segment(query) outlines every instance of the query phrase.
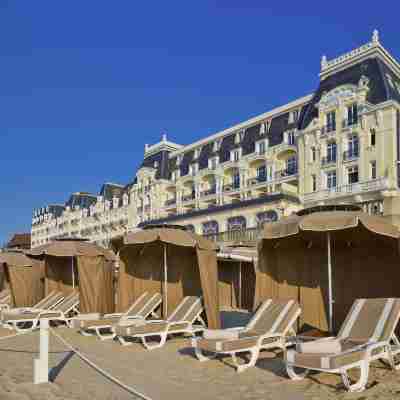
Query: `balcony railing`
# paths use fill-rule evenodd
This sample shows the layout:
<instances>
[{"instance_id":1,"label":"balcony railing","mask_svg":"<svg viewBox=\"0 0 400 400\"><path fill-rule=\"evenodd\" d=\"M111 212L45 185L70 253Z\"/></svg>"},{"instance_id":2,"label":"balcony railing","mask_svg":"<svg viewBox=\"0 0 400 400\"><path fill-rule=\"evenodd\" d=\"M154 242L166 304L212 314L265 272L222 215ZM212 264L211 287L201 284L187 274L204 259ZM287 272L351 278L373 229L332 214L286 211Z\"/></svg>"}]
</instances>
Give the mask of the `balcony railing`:
<instances>
[{"instance_id":1,"label":"balcony railing","mask_svg":"<svg viewBox=\"0 0 400 400\"><path fill-rule=\"evenodd\" d=\"M336 164L336 156L332 157L332 156L330 157L323 157L321 160L321 164L324 166L332 164Z\"/></svg>"},{"instance_id":2,"label":"balcony railing","mask_svg":"<svg viewBox=\"0 0 400 400\"><path fill-rule=\"evenodd\" d=\"M165 201L165 205L166 207L171 206L176 204L176 198L172 198L174 199L169 199Z\"/></svg>"},{"instance_id":3,"label":"balcony railing","mask_svg":"<svg viewBox=\"0 0 400 400\"><path fill-rule=\"evenodd\" d=\"M201 192L200 195L201 197L205 197L210 196L216 194L216 187L214 187L212 188Z\"/></svg>"},{"instance_id":4,"label":"balcony railing","mask_svg":"<svg viewBox=\"0 0 400 400\"><path fill-rule=\"evenodd\" d=\"M223 232L202 235L206 238L212 241L217 242L247 242L251 241L252 242L256 241L258 237L261 230L257 227L252 228L248 228L240 230L234 230Z\"/></svg>"},{"instance_id":5,"label":"balcony railing","mask_svg":"<svg viewBox=\"0 0 400 400\"><path fill-rule=\"evenodd\" d=\"M260 176L255 177L248 179L247 183L249 187L250 186L254 186L267 181L267 176L260 175Z\"/></svg>"},{"instance_id":6,"label":"balcony railing","mask_svg":"<svg viewBox=\"0 0 400 400\"><path fill-rule=\"evenodd\" d=\"M240 184L227 184L223 186L223 191L226 192L232 192L240 190Z\"/></svg>"},{"instance_id":7,"label":"balcony railing","mask_svg":"<svg viewBox=\"0 0 400 400\"><path fill-rule=\"evenodd\" d=\"M348 150L343 153L343 161L349 161L357 159L359 156L359 150L357 149L351 149L353 150Z\"/></svg>"},{"instance_id":8,"label":"balcony railing","mask_svg":"<svg viewBox=\"0 0 400 400\"><path fill-rule=\"evenodd\" d=\"M292 167L294 168L288 168L284 170L278 171L275 174L275 178L276 180L280 180L284 178L291 177L297 175L298 171L298 168L296 167Z\"/></svg>"},{"instance_id":9,"label":"balcony railing","mask_svg":"<svg viewBox=\"0 0 400 400\"><path fill-rule=\"evenodd\" d=\"M184 195L182 197L182 201L184 202L191 201L195 199L195 193L190 193L192 194Z\"/></svg>"},{"instance_id":10,"label":"balcony railing","mask_svg":"<svg viewBox=\"0 0 400 400\"><path fill-rule=\"evenodd\" d=\"M326 125L321 128L321 136L327 135L336 131L336 124L329 124L331 125Z\"/></svg>"},{"instance_id":11,"label":"balcony railing","mask_svg":"<svg viewBox=\"0 0 400 400\"><path fill-rule=\"evenodd\" d=\"M359 122L358 116L354 118L350 119L344 119L342 122L342 128L347 128L354 127L358 126Z\"/></svg>"},{"instance_id":12,"label":"balcony railing","mask_svg":"<svg viewBox=\"0 0 400 400\"><path fill-rule=\"evenodd\" d=\"M304 195L304 202L319 201L328 199L333 198L366 192L370 192L387 189L389 185L387 178L380 178L378 179L344 185L316 192L308 193Z\"/></svg>"}]
</instances>

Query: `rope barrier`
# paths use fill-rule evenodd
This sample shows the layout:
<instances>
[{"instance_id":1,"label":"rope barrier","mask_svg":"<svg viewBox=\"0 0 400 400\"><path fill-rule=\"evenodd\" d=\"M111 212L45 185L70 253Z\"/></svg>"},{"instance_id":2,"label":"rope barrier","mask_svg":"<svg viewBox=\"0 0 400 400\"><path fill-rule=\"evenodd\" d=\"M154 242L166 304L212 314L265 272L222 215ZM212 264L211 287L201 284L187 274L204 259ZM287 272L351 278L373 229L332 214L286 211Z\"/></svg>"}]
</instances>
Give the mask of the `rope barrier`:
<instances>
[{"instance_id":1,"label":"rope barrier","mask_svg":"<svg viewBox=\"0 0 400 400\"><path fill-rule=\"evenodd\" d=\"M77 355L78 357L89 365L106 378L130 393L138 397L143 400L153 400L144 394L137 391L133 388L125 384L98 366L84 355L72 345L59 335L50 327L50 332L62 343Z\"/></svg>"}]
</instances>

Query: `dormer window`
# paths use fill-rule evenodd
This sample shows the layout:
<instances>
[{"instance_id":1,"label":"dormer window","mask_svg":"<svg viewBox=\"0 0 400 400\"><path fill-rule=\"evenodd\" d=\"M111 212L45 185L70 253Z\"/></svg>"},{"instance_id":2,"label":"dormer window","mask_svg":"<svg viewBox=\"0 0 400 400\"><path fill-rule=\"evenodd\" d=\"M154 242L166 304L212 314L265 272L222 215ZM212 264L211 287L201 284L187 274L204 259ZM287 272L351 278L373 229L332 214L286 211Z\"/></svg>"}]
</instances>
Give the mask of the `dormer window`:
<instances>
[{"instance_id":1,"label":"dormer window","mask_svg":"<svg viewBox=\"0 0 400 400\"><path fill-rule=\"evenodd\" d=\"M201 149L202 148L196 148L194 151L194 159L198 159L200 155Z\"/></svg>"},{"instance_id":2,"label":"dormer window","mask_svg":"<svg viewBox=\"0 0 400 400\"><path fill-rule=\"evenodd\" d=\"M198 164L196 163L189 165L189 175L194 176L197 174L198 170Z\"/></svg>"},{"instance_id":3,"label":"dormer window","mask_svg":"<svg viewBox=\"0 0 400 400\"><path fill-rule=\"evenodd\" d=\"M173 182L177 182L175 181L179 178L180 174L180 170L176 170L172 172L171 175L171 179Z\"/></svg>"},{"instance_id":4,"label":"dormer window","mask_svg":"<svg viewBox=\"0 0 400 400\"><path fill-rule=\"evenodd\" d=\"M159 165L159 162L158 161L154 161L154 165L153 163L155 169L157 169Z\"/></svg>"},{"instance_id":5,"label":"dormer window","mask_svg":"<svg viewBox=\"0 0 400 400\"><path fill-rule=\"evenodd\" d=\"M214 141L213 146L213 151L215 152L219 151L221 146L222 140L223 139L218 139Z\"/></svg>"},{"instance_id":6,"label":"dormer window","mask_svg":"<svg viewBox=\"0 0 400 400\"><path fill-rule=\"evenodd\" d=\"M245 130L243 129L241 130L235 134L235 138L234 140L235 144L238 144L242 142L244 138L245 134Z\"/></svg>"},{"instance_id":7,"label":"dormer window","mask_svg":"<svg viewBox=\"0 0 400 400\"><path fill-rule=\"evenodd\" d=\"M182 162L183 157L181 154L177 156L176 161L176 165L179 166Z\"/></svg>"},{"instance_id":8,"label":"dormer window","mask_svg":"<svg viewBox=\"0 0 400 400\"><path fill-rule=\"evenodd\" d=\"M212 170L215 170L217 167L219 163L219 157L217 156L215 157L209 158L208 163L208 168Z\"/></svg>"},{"instance_id":9,"label":"dormer window","mask_svg":"<svg viewBox=\"0 0 400 400\"><path fill-rule=\"evenodd\" d=\"M298 121L299 117L299 110L297 109L298 110L293 110L290 114L289 120L290 118L290 123L296 123Z\"/></svg>"},{"instance_id":10,"label":"dormer window","mask_svg":"<svg viewBox=\"0 0 400 400\"><path fill-rule=\"evenodd\" d=\"M234 149L236 150L232 150L230 154L230 160L233 162L237 162L239 161L241 157L242 149Z\"/></svg>"}]
</instances>

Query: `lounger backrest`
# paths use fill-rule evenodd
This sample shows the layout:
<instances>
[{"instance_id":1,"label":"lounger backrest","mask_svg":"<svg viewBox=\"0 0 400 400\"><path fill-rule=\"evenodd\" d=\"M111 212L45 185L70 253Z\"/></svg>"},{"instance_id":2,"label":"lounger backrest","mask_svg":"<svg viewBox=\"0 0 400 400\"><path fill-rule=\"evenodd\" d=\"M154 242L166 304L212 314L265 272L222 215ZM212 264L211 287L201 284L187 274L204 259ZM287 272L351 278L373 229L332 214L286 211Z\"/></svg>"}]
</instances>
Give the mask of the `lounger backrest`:
<instances>
[{"instance_id":1,"label":"lounger backrest","mask_svg":"<svg viewBox=\"0 0 400 400\"><path fill-rule=\"evenodd\" d=\"M160 293L154 293L148 300L138 311L135 315L145 318L152 312L160 305L162 301L162 297Z\"/></svg>"},{"instance_id":2,"label":"lounger backrest","mask_svg":"<svg viewBox=\"0 0 400 400\"><path fill-rule=\"evenodd\" d=\"M0 292L0 304L3 303L7 302L11 296L11 294L9 290L6 289Z\"/></svg>"},{"instance_id":3,"label":"lounger backrest","mask_svg":"<svg viewBox=\"0 0 400 400\"><path fill-rule=\"evenodd\" d=\"M203 308L202 302L202 298L197 296L185 296L175 309L172 314L168 317L167 321L170 322L188 321L193 322L198 315L202 312Z\"/></svg>"},{"instance_id":4,"label":"lounger backrest","mask_svg":"<svg viewBox=\"0 0 400 400\"><path fill-rule=\"evenodd\" d=\"M73 309L78 303L79 305L79 293L73 292L67 296L61 303L56 306L54 310L57 311L64 312L62 313L67 313Z\"/></svg>"},{"instance_id":5,"label":"lounger backrest","mask_svg":"<svg viewBox=\"0 0 400 400\"><path fill-rule=\"evenodd\" d=\"M49 309L53 307L58 303L64 298L64 295L60 292L52 291L35 305L34 307L40 309Z\"/></svg>"},{"instance_id":6,"label":"lounger backrest","mask_svg":"<svg viewBox=\"0 0 400 400\"><path fill-rule=\"evenodd\" d=\"M399 317L399 300L392 298L380 298L376 299L359 299L355 301L340 330L338 336L339 339L345 339L353 341L365 342L372 341L378 341L387 336L392 334Z\"/></svg>"},{"instance_id":7,"label":"lounger backrest","mask_svg":"<svg viewBox=\"0 0 400 400\"><path fill-rule=\"evenodd\" d=\"M267 334L280 333L285 334L300 314L300 308L297 302L293 300L282 301L268 300L260 305L256 313L246 327L249 330L262 334Z\"/></svg>"},{"instance_id":8,"label":"lounger backrest","mask_svg":"<svg viewBox=\"0 0 400 400\"><path fill-rule=\"evenodd\" d=\"M138 313L149 300L152 296L147 292L145 292L140 295L128 309L124 314L124 316L128 316L137 315Z\"/></svg>"}]
</instances>

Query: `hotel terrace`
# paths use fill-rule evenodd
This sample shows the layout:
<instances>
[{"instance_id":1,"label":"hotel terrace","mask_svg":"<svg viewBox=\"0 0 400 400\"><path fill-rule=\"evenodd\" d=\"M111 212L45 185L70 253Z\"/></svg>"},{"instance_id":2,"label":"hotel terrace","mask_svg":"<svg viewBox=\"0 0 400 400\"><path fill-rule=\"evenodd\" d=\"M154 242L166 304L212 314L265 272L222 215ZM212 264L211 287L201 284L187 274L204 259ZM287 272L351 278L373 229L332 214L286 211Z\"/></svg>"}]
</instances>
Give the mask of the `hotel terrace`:
<instances>
[{"instance_id":1,"label":"hotel terrace","mask_svg":"<svg viewBox=\"0 0 400 400\"><path fill-rule=\"evenodd\" d=\"M267 221L275 221L302 208L323 205L350 204L358 205L368 213L381 215L400 226L400 198L399 194L400 174L400 65L379 42L379 32L375 31L370 42L331 61L322 56L319 86L315 92L191 144L183 146L172 142L164 135L159 143L145 146L143 161L132 182L126 185L104 184L98 196L81 192L71 195L65 205L49 205L34 211L32 222L32 248L60 237L82 237L107 247L112 238L151 223L181 224L196 232L221 242L254 240L260 227Z\"/></svg>"}]
</instances>

